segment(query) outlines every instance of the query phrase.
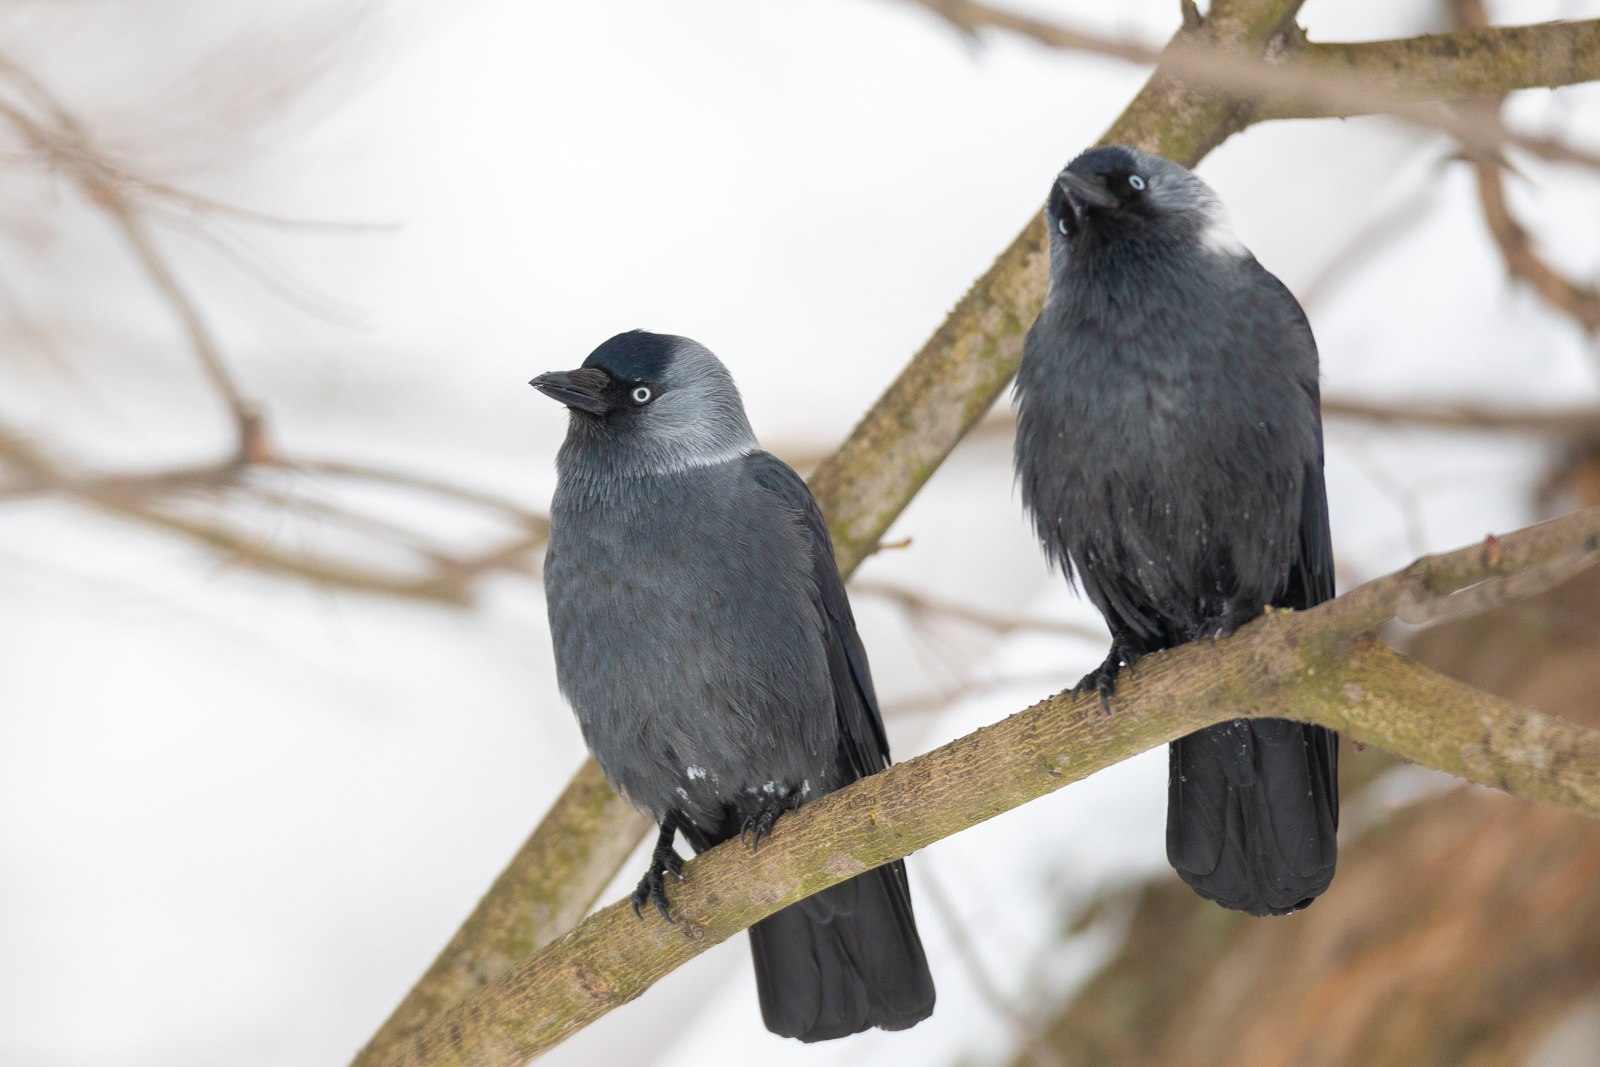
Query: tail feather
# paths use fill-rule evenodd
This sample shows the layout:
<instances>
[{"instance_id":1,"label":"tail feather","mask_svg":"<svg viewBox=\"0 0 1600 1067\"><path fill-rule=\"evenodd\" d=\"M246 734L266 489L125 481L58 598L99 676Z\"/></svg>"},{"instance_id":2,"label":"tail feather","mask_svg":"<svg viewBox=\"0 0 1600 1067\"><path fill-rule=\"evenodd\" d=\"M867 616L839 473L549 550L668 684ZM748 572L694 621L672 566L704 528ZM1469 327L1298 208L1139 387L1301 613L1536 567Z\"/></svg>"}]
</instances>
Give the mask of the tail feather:
<instances>
[{"instance_id":1,"label":"tail feather","mask_svg":"<svg viewBox=\"0 0 1600 1067\"><path fill-rule=\"evenodd\" d=\"M1241 720L1209 727L1171 744L1167 843L1169 862L1197 893L1226 907L1258 915L1283 915L1308 905L1327 888L1334 874L1338 817L1337 772L1337 734L1324 728L1279 719Z\"/></svg>"},{"instance_id":2,"label":"tail feather","mask_svg":"<svg viewBox=\"0 0 1600 1067\"><path fill-rule=\"evenodd\" d=\"M906 1029L930 1015L935 1000L932 979L916 928L903 864L896 862L863 874L779 911L749 929L764 1023L773 1033L810 1042L846 1036L873 1027L890 1030Z\"/></svg>"}]
</instances>

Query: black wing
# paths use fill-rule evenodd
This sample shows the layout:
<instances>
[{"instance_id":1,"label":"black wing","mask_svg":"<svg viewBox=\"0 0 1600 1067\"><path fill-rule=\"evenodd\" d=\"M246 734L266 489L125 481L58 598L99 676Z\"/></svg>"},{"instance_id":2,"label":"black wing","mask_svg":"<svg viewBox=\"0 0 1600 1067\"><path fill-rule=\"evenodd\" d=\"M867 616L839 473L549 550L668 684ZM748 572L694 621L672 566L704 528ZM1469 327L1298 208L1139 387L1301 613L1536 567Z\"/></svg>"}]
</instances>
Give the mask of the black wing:
<instances>
[{"instance_id":1,"label":"black wing","mask_svg":"<svg viewBox=\"0 0 1600 1067\"><path fill-rule=\"evenodd\" d=\"M1334 874L1339 806L1337 782L1338 734L1323 727L1277 718L1218 724L1177 740L1170 748L1168 856L1181 878L1205 898L1257 915L1284 914L1307 905L1327 888ZM1334 597L1334 564L1323 468L1322 432L1315 343L1302 308L1276 277L1258 267L1260 274L1278 293L1295 335L1282 353L1285 359L1304 361L1296 367L1316 428L1317 449L1303 473L1297 551L1289 565L1279 606L1306 609Z\"/></svg>"},{"instance_id":2,"label":"black wing","mask_svg":"<svg viewBox=\"0 0 1600 1067\"><path fill-rule=\"evenodd\" d=\"M1299 345L1289 347L1286 357L1303 360L1305 365L1296 369L1304 376L1302 382L1316 426L1317 451L1313 462L1308 465L1303 477L1298 557L1292 565L1282 606L1302 611L1334 597L1334 562L1324 474L1323 439L1316 342L1303 309L1288 288L1275 275L1254 263L1257 276L1279 297L1282 309L1290 320Z\"/></svg>"},{"instance_id":3,"label":"black wing","mask_svg":"<svg viewBox=\"0 0 1600 1067\"><path fill-rule=\"evenodd\" d=\"M840 1037L873 1026L888 1030L905 1029L931 1014L935 1000L934 986L917 930L904 865L898 860L835 886L779 912L751 928L751 941L764 1020L773 1032L810 1041ZM755 482L796 515L807 538L815 586L826 629L829 665L840 737L841 777L849 781L875 773L889 765L888 747L869 669L823 517L806 484L790 467L766 452L755 452L746 459Z\"/></svg>"},{"instance_id":4,"label":"black wing","mask_svg":"<svg viewBox=\"0 0 1600 1067\"><path fill-rule=\"evenodd\" d=\"M889 764L889 749L865 651L858 633L844 585L835 560L831 539L818 505L802 479L792 468L768 452L756 451L745 460L755 481L798 516L809 543L814 581L825 616L829 661L844 757L857 778L883 770Z\"/></svg>"},{"instance_id":5,"label":"black wing","mask_svg":"<svg viewBox=\"0 0 1600 1067\"><path fill-rule=\"evenodd\" d=\"M1332 598L1335 594L1333 550L1322 457L1320 409L1318 415L1318 454L1314 463L1306 470L1303 483L1299 537L1299 555L1292 566L1283 606L1299 610L1309 608ZM1313 389L1313 404L1318 402Z\"/></svg>"}]
</instances>

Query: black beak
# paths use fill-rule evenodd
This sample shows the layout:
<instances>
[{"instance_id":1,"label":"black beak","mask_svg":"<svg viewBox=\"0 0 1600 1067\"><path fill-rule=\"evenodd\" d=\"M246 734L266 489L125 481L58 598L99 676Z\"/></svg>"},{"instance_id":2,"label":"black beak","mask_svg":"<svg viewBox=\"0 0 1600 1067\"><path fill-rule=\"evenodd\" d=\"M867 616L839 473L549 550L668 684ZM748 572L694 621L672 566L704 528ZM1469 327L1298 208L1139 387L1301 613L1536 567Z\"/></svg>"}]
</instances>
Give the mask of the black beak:
<instances>
[{"instance_id":1,"label":"black beak","mask_svg":"<svg viewBox=\"0 0 1600 1067\"><path fill-rule=\"evenodd\" d=\"M1105 179L1099 175L1085 176L1069 171L1062 171L1058 177L1058 185L1076 209L1080 210L1085 207L1110 208L1116 204L1116 198L1107 190Z\"/></svg>"},{"instance_id":2,"label":"black beak","mask_svg":"<svg viewBox=\"0 0 1600 1067\"><path fill-rule=\"evenodd\" d=\"M544 373L528 382L544 394L575 410L580 410L597 416L609 413L614 405L608 397L613 383L610 374L595 368L581 368L573 371Z\"/></svg>"}]
</instances>

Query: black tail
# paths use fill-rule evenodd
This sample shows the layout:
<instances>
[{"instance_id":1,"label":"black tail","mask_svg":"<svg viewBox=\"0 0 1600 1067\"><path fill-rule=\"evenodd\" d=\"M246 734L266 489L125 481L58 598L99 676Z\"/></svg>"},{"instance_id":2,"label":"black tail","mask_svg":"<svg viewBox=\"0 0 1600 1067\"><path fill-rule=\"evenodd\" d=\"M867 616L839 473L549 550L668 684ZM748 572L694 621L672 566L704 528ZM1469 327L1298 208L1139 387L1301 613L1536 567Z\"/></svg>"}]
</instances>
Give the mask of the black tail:
<instances>
[{"instance_id":1,"label":"black tail","mask_svg":"<svg viewBox=\"0 0 1600 1067\"><path fill-rule=\"evenodd\" d=\"M907 1029L931 1014L935 997L933 983L916 927L903 863L895 862L868 872L781 910L749 929L764 1024L774 1033L811 1042L843 1037L873 1027L889 1030Z\"/></svg>"},{"instance_id":2,"label":"black tail","mask_svg":"<svg viewBox=\"0 0 1600 1067\"><path fill-rule=\"evenodd\" d=\"M1306 906L1327 888L1334 874L1338 817L1337 770L1337 734L1324 728L1275 718L1224 723L1188 735L1171 745L1167 845L1169 862L1197 893L1226 907L1258 915L1282 915Z\"/></svg>"}]
</instances>

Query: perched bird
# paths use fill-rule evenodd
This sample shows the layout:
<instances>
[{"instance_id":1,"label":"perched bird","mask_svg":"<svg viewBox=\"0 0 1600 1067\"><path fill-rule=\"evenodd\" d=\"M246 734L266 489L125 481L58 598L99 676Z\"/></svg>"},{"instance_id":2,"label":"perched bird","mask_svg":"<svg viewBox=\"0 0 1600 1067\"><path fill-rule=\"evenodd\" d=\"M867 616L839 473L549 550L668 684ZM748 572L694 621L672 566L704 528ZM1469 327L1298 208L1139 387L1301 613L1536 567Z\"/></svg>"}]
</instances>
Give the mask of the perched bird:
<instances>
[{"instance_id":1,"label":"perched bird","mask_svg":"<svg viewBox=\"0 0 1600 1067\"><path fill-rule=\"evenodd\" d=\"M1023 500L1049 559L1080 586L1106 619L1113 640L1109 656L1076 687L1098 690L1107 708L1119 669L1146 653L1231 632L1270 606L1306 608L1332 597L1334 573L1324 481L1317 352L1309 324L1295 298L1236 240L1217 195L1187 168L1128 146L1086 150L1060 173L1049 196L1050 276L1046 304L1028 333L1016 385L1015 466ZM1336 733L1280 719L1240 719L1191 734L1171 744L1167 847L1170 864L1200 896L1255 915L1284 914L1305 906L1326 889L1334 873L1338 814Z\"/></svg>"},{"instance_id":2,"label":"perched bird","mask_svg":"<svg viewBox=\"0 0 1600 1067\"><path fill-rule=\"evenodd\" d=\"M544 575L558 676L591 751L612 783L661 827L651 866L632 897L636 912L650 902L671 922L663 881L682 866L672 842L681 831L696 851L748 834L754 848L783 812L887 767L888 749L866 657L820 511L801 477L758 446L729 372L709 350L686 338L634 331L606 340L574 371L542 374L529 384L571 408L569 431L561 448ZM935 992L915 923L904 864L895 861L793 904L750 928L763 1021L775 1033L814 1042L871 1028L906 1029L931 1014Z\"/></svg>"}]
</instances>

